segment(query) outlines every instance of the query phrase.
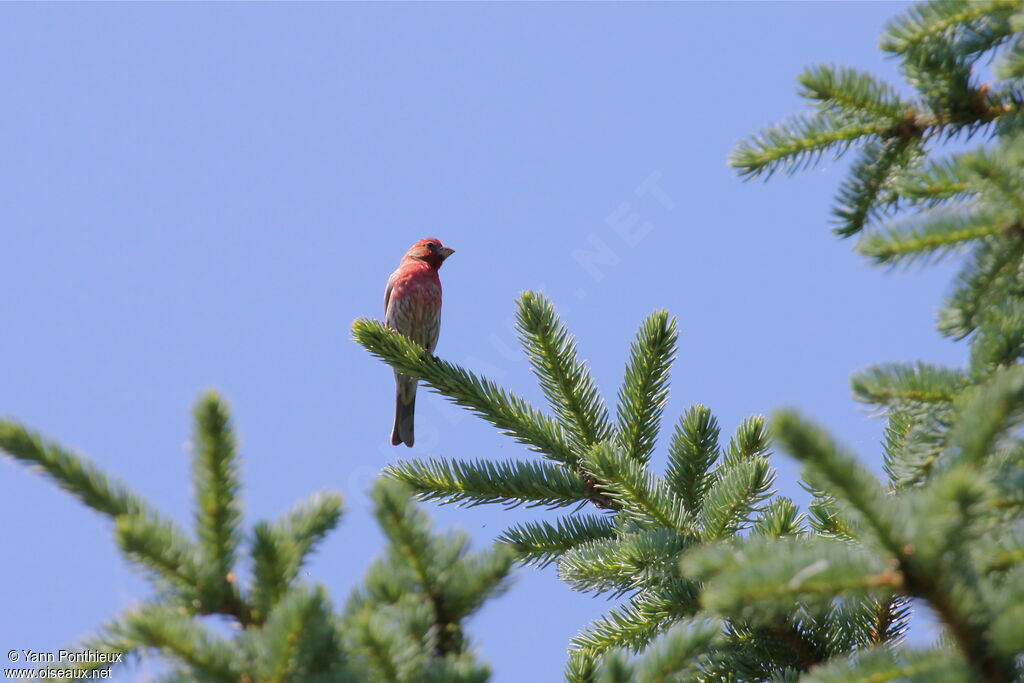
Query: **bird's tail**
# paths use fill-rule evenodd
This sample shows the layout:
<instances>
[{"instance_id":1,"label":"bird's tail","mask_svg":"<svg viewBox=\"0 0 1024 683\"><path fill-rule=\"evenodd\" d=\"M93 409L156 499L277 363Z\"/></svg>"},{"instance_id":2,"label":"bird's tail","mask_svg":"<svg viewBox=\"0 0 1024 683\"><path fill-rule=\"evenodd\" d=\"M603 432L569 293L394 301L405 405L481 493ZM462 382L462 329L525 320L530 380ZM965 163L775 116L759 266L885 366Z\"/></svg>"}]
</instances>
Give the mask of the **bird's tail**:
<instances>
[{"instance_id":1,"label":"bird's tail","mask_svg":"<svg viewBox=\"0 0 1024 683\"><path fill-rule=\"evenodd\" d=\"M408 447L412 447L414 443L414 418L417 380L404 375L396 374L396 400L394 422L391 440L392 445L403 443Z\"/></svg>"}]
</instances>

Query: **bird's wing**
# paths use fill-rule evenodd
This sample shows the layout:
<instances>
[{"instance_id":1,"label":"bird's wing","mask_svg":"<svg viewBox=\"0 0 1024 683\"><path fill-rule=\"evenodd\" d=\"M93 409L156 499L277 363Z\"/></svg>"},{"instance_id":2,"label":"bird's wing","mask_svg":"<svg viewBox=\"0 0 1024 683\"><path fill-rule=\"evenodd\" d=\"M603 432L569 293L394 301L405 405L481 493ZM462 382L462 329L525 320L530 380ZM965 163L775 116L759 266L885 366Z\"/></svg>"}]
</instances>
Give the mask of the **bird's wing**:
<instances>
[{"instance_id":1,"label":"bird's wing","mask_svg":"<svg viewBox=\"0 0 1024 683\"><path fill-rule=\"evenodd\" d=\"M384 305L385 319L387 318L388 308L394 284L396 277L396 273L392 273L389 277L387 282L384 301Z\"/></svg>"}]
</instances>

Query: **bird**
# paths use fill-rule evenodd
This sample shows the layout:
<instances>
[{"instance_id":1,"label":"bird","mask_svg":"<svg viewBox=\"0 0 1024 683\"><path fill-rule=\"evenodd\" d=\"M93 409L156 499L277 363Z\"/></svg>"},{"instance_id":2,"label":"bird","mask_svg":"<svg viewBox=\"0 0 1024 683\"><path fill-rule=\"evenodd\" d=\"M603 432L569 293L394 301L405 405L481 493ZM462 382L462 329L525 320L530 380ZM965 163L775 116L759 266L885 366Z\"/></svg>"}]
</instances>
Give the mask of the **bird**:
<instances>
[{"instance_id":1,"label":"bird","mask_svg":"<svg viewBox=\"0 0 1024 683\"><path fill-rule=\"evenodd\" d=\"M442 293L438 272L444 261L456 251L445 246L437 238L426 238L418 241L405 253L398 266L388 279L385 294L385 325L422 346L429 354L435 350L439 336ZM414 444L414 417L417 380L395 371L396 395L394 422L391 439L392 445L404 444L411 448Z\"/></svg>"}]
</instances>

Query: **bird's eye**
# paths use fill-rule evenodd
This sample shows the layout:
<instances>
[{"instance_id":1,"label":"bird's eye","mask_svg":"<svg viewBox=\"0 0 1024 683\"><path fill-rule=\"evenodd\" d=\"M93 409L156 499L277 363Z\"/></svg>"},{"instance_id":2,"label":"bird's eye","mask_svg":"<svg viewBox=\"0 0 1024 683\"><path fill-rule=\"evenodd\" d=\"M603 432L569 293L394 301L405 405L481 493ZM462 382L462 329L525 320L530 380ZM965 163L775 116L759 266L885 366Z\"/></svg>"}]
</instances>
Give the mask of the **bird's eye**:
<instances>
[{"instance_id":1,"label":"bird's eye","mask_svg":"<svg viewBox=\"0 0 1024 683\"><path fill-rule=\"evenodd\" d=\"M433 242L428 242L427 247L432 251L436 251L439 245L437 243Z\"/></svg>"}]
</instances>

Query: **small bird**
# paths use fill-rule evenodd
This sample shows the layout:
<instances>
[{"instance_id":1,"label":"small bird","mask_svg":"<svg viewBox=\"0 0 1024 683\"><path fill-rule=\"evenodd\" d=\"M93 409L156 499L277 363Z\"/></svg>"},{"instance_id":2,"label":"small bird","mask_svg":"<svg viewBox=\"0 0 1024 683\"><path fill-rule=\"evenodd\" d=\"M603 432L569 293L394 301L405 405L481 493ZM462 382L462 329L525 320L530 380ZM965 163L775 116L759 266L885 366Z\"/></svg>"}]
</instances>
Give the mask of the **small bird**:
<instances>
[{"instance_id":1,"label":"small bird","mask_svg":"<svg viewBox=\"0 0 1024 683\"><path fill-rule=\"evenodd\" d=\"M439 337L442 293L438 272L442 264L455 251L434 238L426 238L419 241L408 250L388 280L385 293L385 324L423 347L431 354L435 348ZM391 444L396 445L404 442L408 448L414 445L414 417L417 379L396 372L396 404Z\"/></svg>"}]
</instances>

